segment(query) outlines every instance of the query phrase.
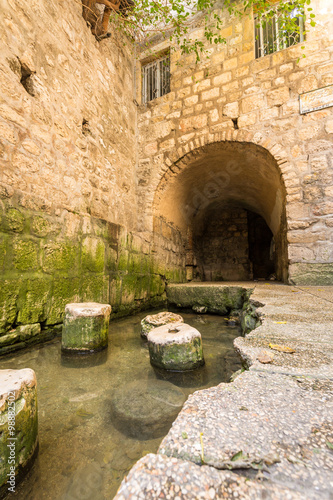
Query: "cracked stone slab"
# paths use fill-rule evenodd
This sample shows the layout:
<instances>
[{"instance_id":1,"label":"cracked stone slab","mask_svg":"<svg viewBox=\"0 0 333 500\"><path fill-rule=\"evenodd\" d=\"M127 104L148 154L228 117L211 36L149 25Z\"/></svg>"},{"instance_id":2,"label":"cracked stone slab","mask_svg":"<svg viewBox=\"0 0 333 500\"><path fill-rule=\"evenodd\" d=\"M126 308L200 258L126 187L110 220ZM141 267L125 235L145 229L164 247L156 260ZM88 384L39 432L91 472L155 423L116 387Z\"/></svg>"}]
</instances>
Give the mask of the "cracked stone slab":
<instances>
[{"instance_id":1,"label":"cracked stone slab","mask_svg":"<svg viewBox=\"0 0 333 500\"><path fill-rule=\"evenodd\" d=\"M199 465L203 463L219 469L261 469L278 483L287 483L307 495L307 498L328 498L333 486L333 455L332 451L333 409L333 384L328 379L323 387L302 386L296 378L276 373L246 371L235 379L232 384L221 384L216 387L196 392L188 399L169 432L160 445L159 452L164 455L190 461Z\"/></svg>"},{"instance_id":2,"label":"cracked stone slab","mask_svg":"<svg viewBox=\"0 0 333 500\"><path fill-rule=\"evenodd\" d=\"M199 466L192 463L160 455L149 454L139 460L122 483L114 500L134 499L139 500L161 499L190 500L238 499L255 500L261 499L280 500L304 500L305 497L298 492L283 486L271 484L267 482L261 483L255 480L249 480L229 471L220 471L208 466Z\"/></svg>"}]
</instances>

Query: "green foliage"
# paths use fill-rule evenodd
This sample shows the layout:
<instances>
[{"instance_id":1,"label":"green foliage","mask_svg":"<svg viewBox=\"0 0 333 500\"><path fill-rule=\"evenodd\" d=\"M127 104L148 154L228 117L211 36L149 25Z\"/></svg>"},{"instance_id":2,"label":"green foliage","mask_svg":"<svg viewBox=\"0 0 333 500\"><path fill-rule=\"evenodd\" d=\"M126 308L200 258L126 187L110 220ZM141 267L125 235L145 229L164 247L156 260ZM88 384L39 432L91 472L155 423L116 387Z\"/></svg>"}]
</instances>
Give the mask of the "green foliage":
<instances>
[{"instance_id":1,"label":"green foliage","mask_svg":"<svg viewBox=\"0 0 333 500\"><path fill-rule=\"evenodd\" d=\"M162 36L164 40L169 40L172 46L181 50L182 54L194 53L198 62L202 56L208 53L207 42L214 45L226 42L225 38L221 37L221 29L223 25L223 15L225 11L234 16L251 16L255 13L260 24L264 26L278 11L281 29L293 33L299 33L300 28L294 14L297 7L297 16L303 16L307 15L310 19L310 25L315 26L314 16L310 4L310 0L297 0L291 3L281 0L273 4L271 0L245 0L238 2L231 0L226 0L222 3L211 0L166 0L159 2L152 0L143 0L134 4L129 13L128 17L124 17L120 12L113 12L112 18L118 21L114 25L142 47L149 48L156 35ZM195 28L203 28L203 36L196 38L192 33Z\"/></svg>"}]
</instances>

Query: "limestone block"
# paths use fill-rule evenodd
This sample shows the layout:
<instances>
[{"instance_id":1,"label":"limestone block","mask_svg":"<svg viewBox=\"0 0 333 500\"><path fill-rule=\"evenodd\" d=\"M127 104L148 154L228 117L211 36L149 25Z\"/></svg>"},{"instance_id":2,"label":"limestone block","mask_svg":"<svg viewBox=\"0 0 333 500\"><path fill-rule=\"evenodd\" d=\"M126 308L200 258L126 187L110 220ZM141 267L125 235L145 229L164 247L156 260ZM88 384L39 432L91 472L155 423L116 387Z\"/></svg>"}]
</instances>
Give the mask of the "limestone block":
<instances>
[{"instance_id":1,"label":"limestone block","mask_svg":"<svg viewBox=\"0 0 333 500\"><path fill-rule=\"evenodd\" d=\"M199 331L189 325L179 323L175 325L165 325L152 330L148 335L148 343L151 365L168 370L183 371L192 370L204 364L201 336Z\"/></svg>"},{"instance_id":2,"label":"limestone block","mask_svg":"<svg viewBox=\"0 0 333 500\"><path fill-rule=\"evenodd\" d=\"M281 105L288 101L289 99L289 88L287 87L282 87L270 91L267 95L267 101L269 106Z\"/></svg>"},{"instance_id":3,"label":"limestone block","mask_svg":"<svg viewBox=\"0 0 333 500\"><path fill-rule=\"evenodd\" d=\"M20 370L0 370L0 471L0 497L2 498L4 494L10 491L14 491L18 481L22 476L30 467L38 449L38 426L37 403L37 383L35 374L33 370L28 368ZM14 490L9 490L9 488L14 488Z\"/></svg>"},{"instance_id":4,"label":"limestone block","mask_svg":"<svg viewBox=\"0 0 333 500\"><path fill-rule=\"evenodd\" d=\"M168 324L183 323L184 321L181 315L169 312L162 312L154 315L148 315L141 320L141 337L147 338L149 332L155 328Z\"/></svg>"},{"instance_id":5,"label":"limestone block","mask_svg":"<svg viewBox=\"0 0 333 500\"><path fill-rule=\"evenodd\" d=\"M65 351L80 352L94 352L106 348L108 344L108 327L111 310L111 306L107 304L102 304L91 302L85 303L77 303L67 304L65 308L65 313L62 337L62 349Z\"/></svg>"}]
</instances>

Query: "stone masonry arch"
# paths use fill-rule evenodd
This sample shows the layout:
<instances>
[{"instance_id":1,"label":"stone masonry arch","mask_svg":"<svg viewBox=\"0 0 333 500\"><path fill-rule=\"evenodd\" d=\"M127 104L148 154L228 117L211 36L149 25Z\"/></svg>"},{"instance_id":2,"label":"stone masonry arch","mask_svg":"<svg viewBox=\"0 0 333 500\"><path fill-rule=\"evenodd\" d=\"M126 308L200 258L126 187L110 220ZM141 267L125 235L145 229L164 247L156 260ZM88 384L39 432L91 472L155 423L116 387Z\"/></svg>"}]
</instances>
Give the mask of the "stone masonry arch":
<instances>
[{"instance_id":1,"label":"stone masonry arch","mask_svg":"<svg viewBox=\"0 0 333 500\"><path fill-rule=\"evenodd\" d=\"M168 232L173 234L173 253L183 254L183 262L188 270L195 265L194 245L193 238L204 230L205 218L212 219L213 215L232 210L236 208L256 213L265 220L274 237L276 257L276 270L277 278L283 281L288 281L287 228L286 202L288 197L288 174L291 168L281 145L273 142L262 133L231 129L214 134L204 134L195 140L186 142L179 148L164 152L164 161L151 180L149 193L146 199L146 212L149 216L148 221L160 246L160 238Z\"/></svg>"}]
</instances>

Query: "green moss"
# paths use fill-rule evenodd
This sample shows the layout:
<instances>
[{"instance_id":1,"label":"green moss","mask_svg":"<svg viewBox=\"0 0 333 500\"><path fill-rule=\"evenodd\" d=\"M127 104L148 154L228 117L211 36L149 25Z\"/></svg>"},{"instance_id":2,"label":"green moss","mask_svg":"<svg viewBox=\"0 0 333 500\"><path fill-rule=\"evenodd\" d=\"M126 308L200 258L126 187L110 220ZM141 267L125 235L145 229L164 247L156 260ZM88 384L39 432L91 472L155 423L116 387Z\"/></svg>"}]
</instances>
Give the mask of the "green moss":
<instances>
[{"instance_id":1,"label":"green moss","mask_svg":"<svg viewBox=\"0 0 333 500\"><path fill-rule=\"evenodd\" d=\"M50 278L38 278L34 279L30 279L25 282L25 286L21 288L20 297L18 303L18 313L17 322L23 324L36 323L45 321L47 316L48 303L51 292L51 285L52 283Z\"/></svg>"},{"instance_id":2,"label":"green moss","mask_svg":"<svg viewBox=\"0 0 333 500\"><path fill-rule=\"evenodd\" d=\"M0 419L0 486L4 485L7 481L7 475L10 470L10 462L9 464L10 450L7 443L15 442L15 469L16 475L26 467L33 456L38 443L38 421L36 388L25 387L19 399L15 400L15 424L14 435L11 435L8 427L8 405L1 414ZM11 436L15 441L10 440Z\"/></svg>"},{"instance_id":3,"label":"green moss","mask_svg":"<svg viewBox=\"0 0 333 500\"><path fill-rule=\"evenodd\" d=\"M49 220L44 217L40 216L34 216L32 222L32 232L38 236L43 237L44 237L50 232L52 228L50 223Z\"/></svg>"},{"instance_id":4,"label":"green moss","mask_svg":"<svg viewBox=\"0 0 333 500\"><path fill-rule=\"evenodd\" d=\"M122 281L120 277L115 276L110 279L109 292L109 297L111 308L112 306L112 311L119 306L120 306L121 302L122 294Z\"/></svg>"},{"instance_id":5,"label":"green moss","mask_svg":"<svg viewBox=\"0 0 333 500\"><path fill-rule=\"evenodd\" d=\"M140 254L130 254L129 256L127 269L129 273L134 273L138 274L142 273L142 258L144 258L145 257Z\"/></svg>"},{"instance_id":6,"label":"green moss","mask_svg":"<svg viewBox=\"0 0 333 500\"><path fill-rule=\"evenodd\" d=\"M124 275L122 279L122 296L121 303L122 305L127 304L134 302L136 291L137 283L137 279L138 279L137 275L130 274L128 275Z\"/></svg>"},{"instance_id":7,"label":"green moss","mask_svg":"<svg viewBox=\"0 0 333 500\"><path fill-rule=\"evenodd\" d=\"M0 282L0 334L5 332L14 323L16 316L16 311L17 309L16 304L20 288L21 282L20 280L4 280Z\"/></svg>"},{"instance_id":8,"label":"green moss","mask_svg":"<svg viewBox=\"0 0 333 500\"><path fill-rule=\"evenodd\" d=\"M151 275L150 280L150 297L154 297L154 296L163 294L165 290L165 280L158 275Z\"/></svg>"},{"instance_id":9,"label":"green moss","mask_svg":"<svg viewBox=\"0 0 333 500\"><path fill-rule=\"evenodd\" d=\"M77 278L66 279L65 277L60 279L56 279L53 284L51 303L46 323L46 325L51 325L63 322L64 312L66 304L79 301L79 279Z\"/></svg>"},{"instance_id":10,"label":"green moss","mask_svg":"<svg viewBox=\"0 0 333 500\"><path fill-rule=\"evenodd\" d=\"M199 338L194 338L191 342L180 344L176 343L172 344L155 344L152 342L148 342L151 363L155 366L169 370L182 371L191 370L203 365L204 362L201 339Z\"/></svg>"},{"instance_id":11,"label":"green moss","mask_svg":"<svg viewBox=\"0 0 333 500\"><path fill-rule=\"evenodd\" d=\"M121 271L128 271L128 259L129 261L128 251L126 250L121 250L120 254L119 252L118 263L118 270Z\"/></svg>"},{"instance_id":12,"label":"green moss","mask_svg":"<svg viewBox=\"0 0 333 500\"><path fill-rule=\"evenodd\" d=\"M108 343L108 333L109 319L103 316L93 317L72 317L66 316L64 320L62 338L62 349L67 350L74 350L89 351L100 350L106 347Z\"/></svg>"},{"instance_id":13,"label":"green moss","mask_svg":"<svg viewBox=\"0 0 333 500\"><path fill-rule=\"evenodd\" d=\"M108 289L109 285L108 281L108 277L102 274L100 275L95 274L91 275L85 275L81 278L80 293L80 299L84 302L93 302L108 303Z\"/></svg>"},{"instance_id":14,"label":"green moss","mask_svg":"<svg viewBox=\"0 0 333 500\"><path fill-rule=\"evenodd\" d=\"M56 271L64 271L75 270L76 266L77 256L77 249L72 245L64 243L49 243L44 246L43 258L43 262L42 267L44 272L52 274Z\"/></svg>"},{"instance_id":15,"label":"green moss","mask_svg":"<svg viewBox=\"0 0 333 500\"><path fill-rule=\"evenodd\" d=\"M188 308L205 306L208 312L223 315L227 314L234 309L241 309L247 297L247 290L241 287L216 286L204 285L199 286L175 285L170 284L167 288L168 303L181 307Z\"/></svg>"},{"instance_id":16,"label":"green moss","mask_svg":"<svg viewBox=\"0 0 333 500\"><path fill-rule=\"evenodd\" d=\"M0 240L0 270L3 270L5 263L6 256L7 252L8 244L8 239L4 236L2 236Z\"/></svg>"},{"instance_id":17,"label":"green moss","mask_svg":"<svg viewBox=\"0 0 333 500\"><path fill-rule=\"evenodd\" d=\"M5 224L6 228L13 232L20 233L23 231L25 223L25 218L23 214L18 210L14 208L9 208L7 211L5 218Z\"/></svg>"},{"instance_id":18,"label":"green moss","mask_svg":"<svg viewBox=\"0 0 333 500\"><path fill-rule=\"evenodd\" d=\"M107 262L106 263L106 267L107 271L112 272L116 271L117 269L117 253L114 249L113 247L109 246L107 248L106 258Z\"/></svg>"},{"instance_id":19,"label":"green moss","mask_svg":"<svg viewBox=\"0 0 333 500\"><path fill-rule=\"evenodd\" d=\"M33 270L38 267L37 255L37 248L36 244L29 240L16 240L14 243L14 250L13 263L15 268L22 271Z\"/></svg>"},{"instance_id":20,"label":"green moss","mask_svg":"<svg viewBox=\"0 0 333 500\"><path fill-rule=\"evenodd\" d=\"M105 254L105 244L101 239L89 237L87 237L82 241L81 261L82 269L85 271L100 272L104 272Z\"/></svg>"}]
</instances>

